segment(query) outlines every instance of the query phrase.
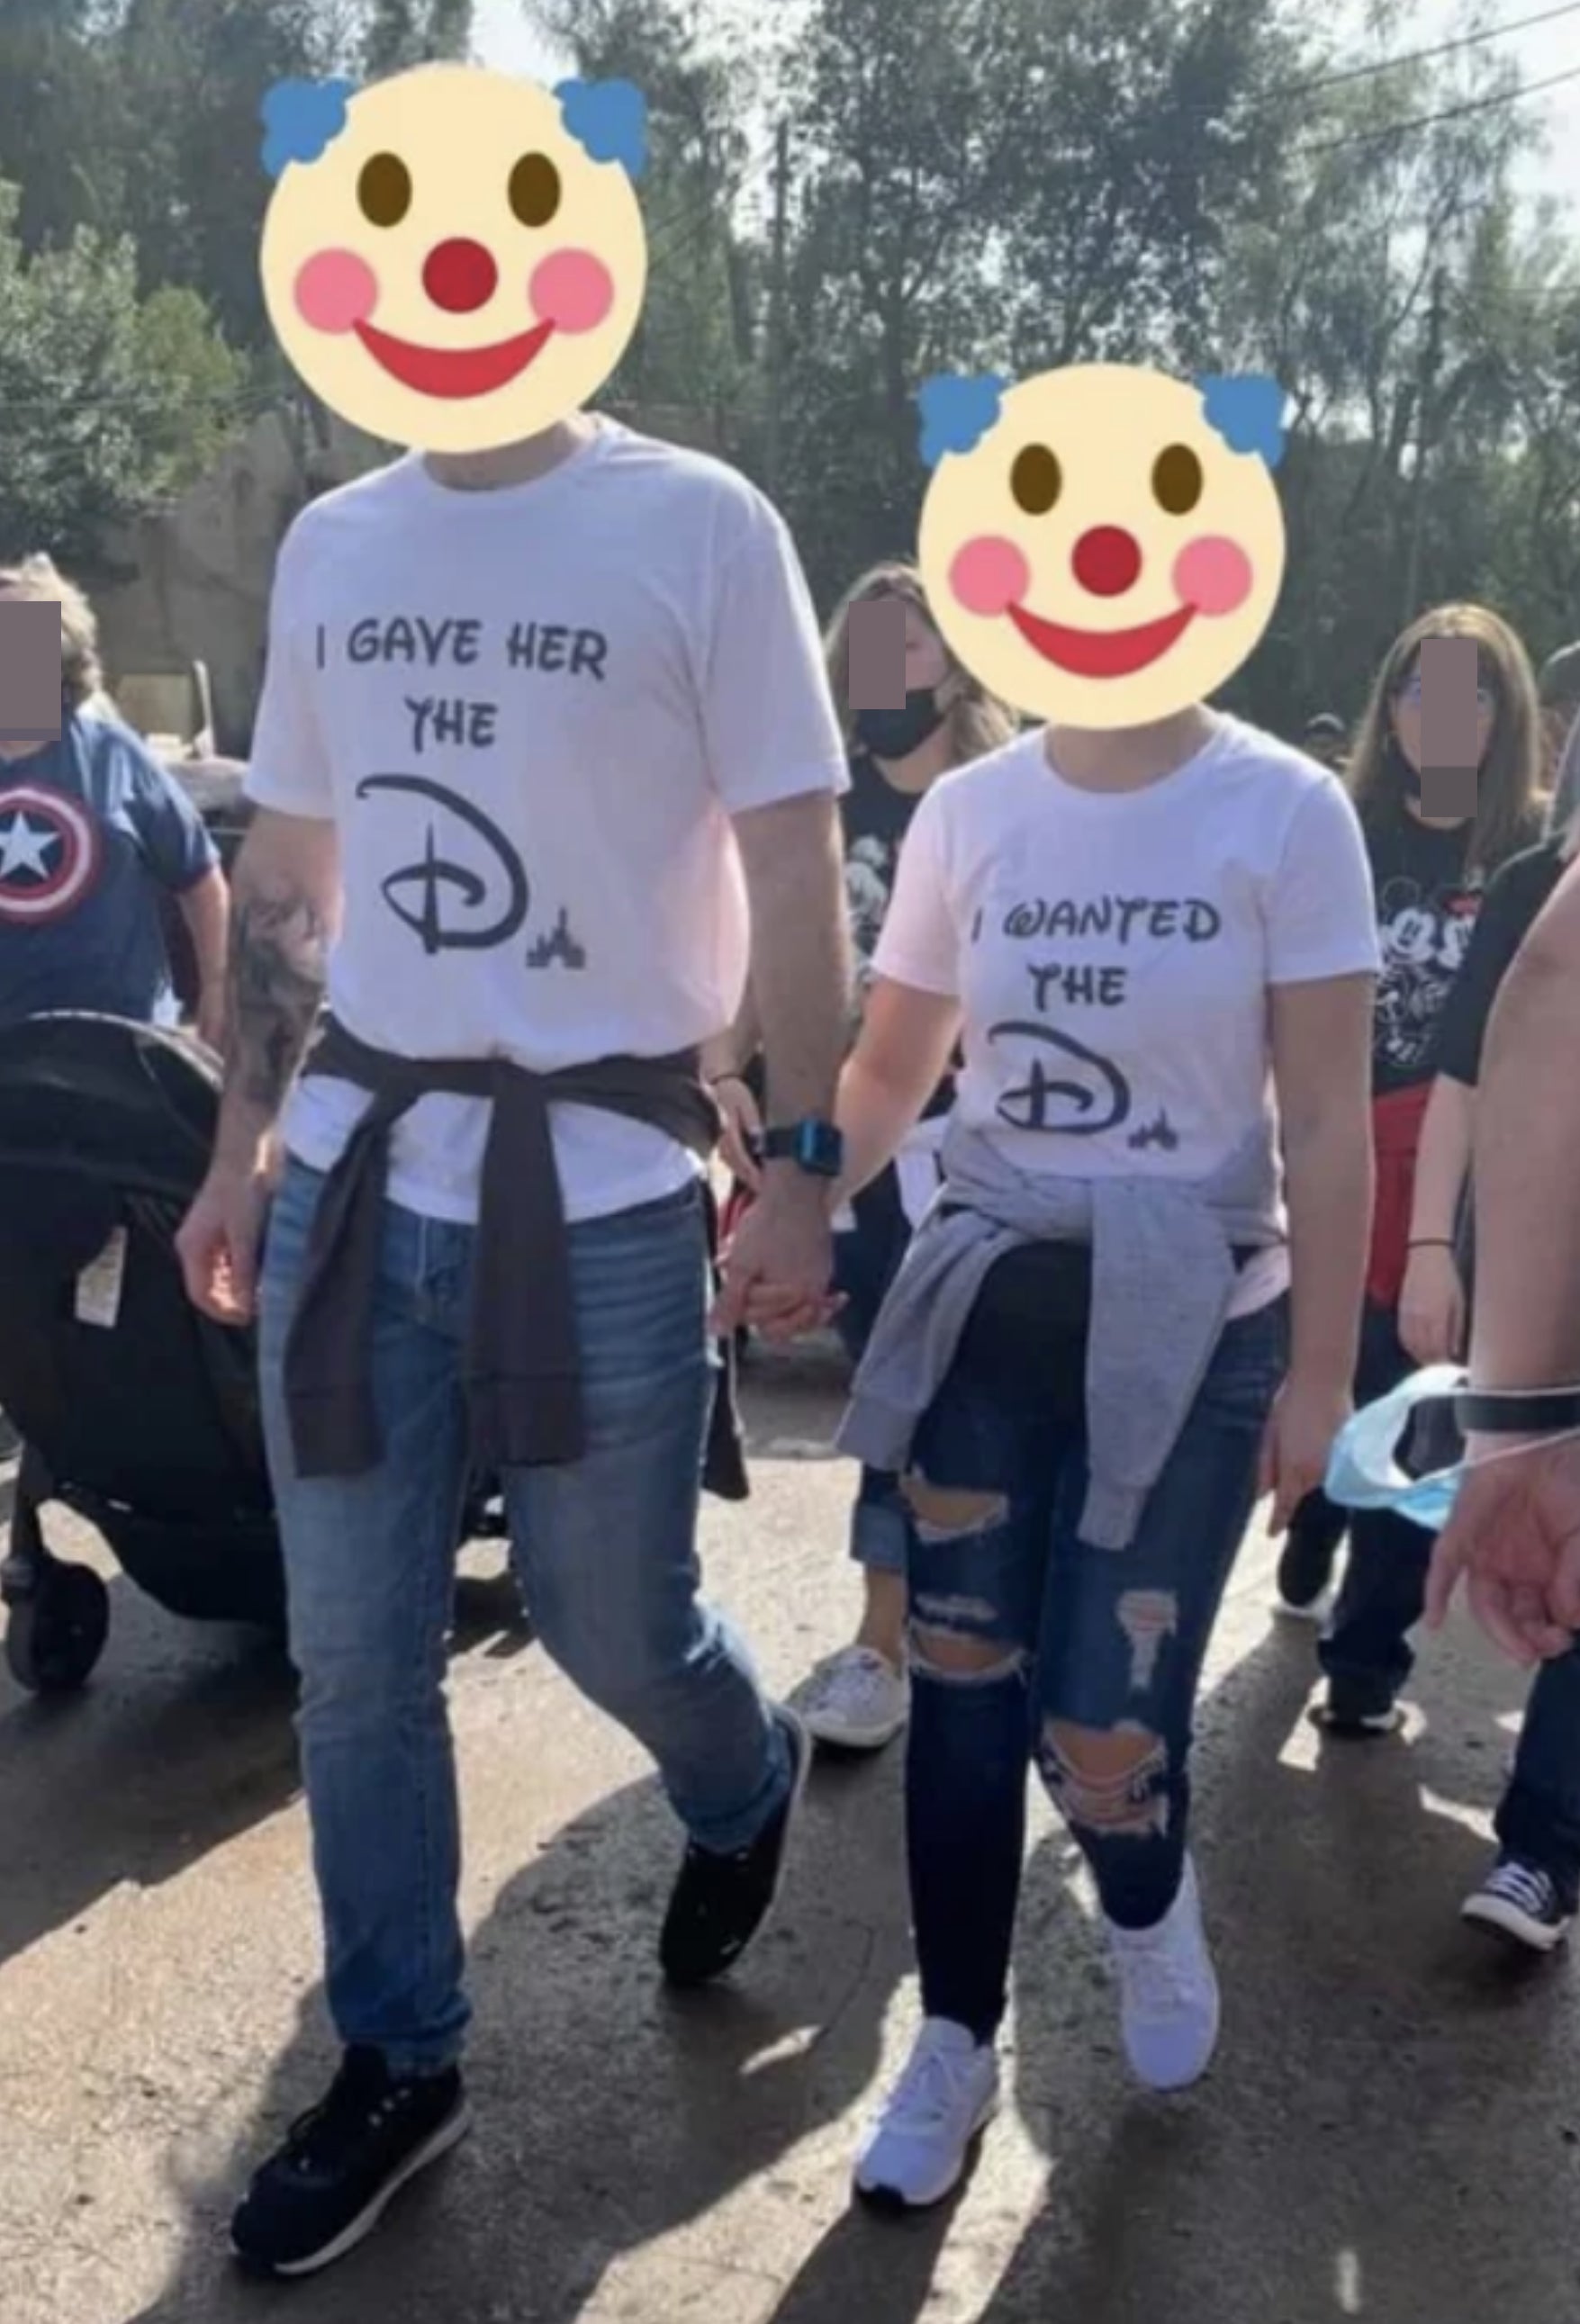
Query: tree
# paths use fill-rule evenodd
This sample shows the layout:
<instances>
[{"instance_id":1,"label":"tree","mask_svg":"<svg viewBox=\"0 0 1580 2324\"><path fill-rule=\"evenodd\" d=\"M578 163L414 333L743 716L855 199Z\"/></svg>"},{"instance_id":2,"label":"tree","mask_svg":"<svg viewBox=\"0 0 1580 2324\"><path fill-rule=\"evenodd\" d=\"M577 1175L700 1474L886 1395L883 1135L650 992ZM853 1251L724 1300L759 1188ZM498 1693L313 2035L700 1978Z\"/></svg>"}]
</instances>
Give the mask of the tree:
<instances>
[{"instance_id":1,"label":"tree","mask_svg":"<svg viewBox=\"0 0 1580 2324\"><path fill-rule=\"evenodd\" d=\"M473 0L0 0L0 88L27 90L30 103L0 108L0 172L24 187L22 238L29 252L62 244L79 225L134 235L143 288L173 281L200 293L234 344L262 352L271 340L256 267L259 235L271 186L262 166L261 101L276 80L346 74L359 79L384 75L431 57L465 55L470 43Z\"/></svg>"},{"instance_id":2,"label":"tree","mask_svg":"<svg viewBox=\"0 0 1580 2324\"><path fill-rule=\"evenodd\" d=\"M65 247L27 257L18 235L19 190L0 183L0 552L11 558L38 548L91 572L107 525L127 520L200 474L233 431L242 407L245 369L213 330L196 294L171 288L139 300L134 252L128 237L109 243L80 226Z\"/></svg>"}]
</instances>

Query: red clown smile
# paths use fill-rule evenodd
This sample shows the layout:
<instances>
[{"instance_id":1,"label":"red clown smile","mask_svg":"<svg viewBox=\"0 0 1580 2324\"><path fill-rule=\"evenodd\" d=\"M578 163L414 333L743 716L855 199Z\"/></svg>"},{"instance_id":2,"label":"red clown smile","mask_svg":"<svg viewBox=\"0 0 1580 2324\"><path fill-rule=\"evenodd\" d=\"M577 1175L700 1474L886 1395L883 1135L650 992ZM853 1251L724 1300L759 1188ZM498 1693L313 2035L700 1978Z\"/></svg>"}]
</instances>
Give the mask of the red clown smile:
<instances>
[{"instance_id":1,"label":"red clown smile","mask_svg":"<svg viewBox=\"0 0 1580 2324\"><path fill-rule=\"evenodd\" d=\"M383 368L401 384L422 394L452 401L490 394L512 383L528 368L553 333L554 322L546 319L526 333L494 345L466 349L437 349L406 342L362 321L355 327L359 339Z\"/></svg>"},{"instance_id":2,"label":"red clown smile","mask_svg":"<svg viewBox=\"0 0 1580 2324\"><path fill-rule=\"evenodd\" d=\"M1021 635L1040 656L1072 675L1096 679L1122 678L1136 674L1155 663L1178 641L1195 617L1197 608L1188 604L1150 623L1123 631L1090 632L1052 622L1037 616L1021 606L1012 604L1007 610Z\"/></svg>"}]
</instances>

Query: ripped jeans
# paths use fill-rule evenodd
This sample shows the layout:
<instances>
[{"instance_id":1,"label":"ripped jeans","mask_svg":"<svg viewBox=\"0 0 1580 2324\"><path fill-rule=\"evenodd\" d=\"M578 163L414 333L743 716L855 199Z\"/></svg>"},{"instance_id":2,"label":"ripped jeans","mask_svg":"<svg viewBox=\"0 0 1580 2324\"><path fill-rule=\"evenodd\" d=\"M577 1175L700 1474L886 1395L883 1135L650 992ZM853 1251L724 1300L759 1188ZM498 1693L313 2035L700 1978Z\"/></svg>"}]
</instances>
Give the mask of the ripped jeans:
<instances>
[{"instance_id":1,"label":"ripped jeans","mask_svg":"<svg viewBox=\"0 0 1580 2324\"><path fill-rule=\"evenodd\" d=\"M1171 1906L1182 1877L1189 1802L1188 1758L1199 1674L1223 1592L1254 1506L1261 1436L1287 1363L1288 1304L1284 1298L1226 1325L1198 1394L1127 1550L1096 1549L1079 1539L1076 1523L1086 1487L1080 1357L1067 1343L1056 1378L1043 1363L995 1361L986 1374L970 1337L917 1434L905 1493L912 1514L908 1552L913 1703L907 1766L908 1856L924 2010L992 2038L1004 2013L1024 1848L1028 1766L1032 1759L1092 1869L1105 1915L1127 1929L1154 1926Z\"/></svg>"}]
</instances>

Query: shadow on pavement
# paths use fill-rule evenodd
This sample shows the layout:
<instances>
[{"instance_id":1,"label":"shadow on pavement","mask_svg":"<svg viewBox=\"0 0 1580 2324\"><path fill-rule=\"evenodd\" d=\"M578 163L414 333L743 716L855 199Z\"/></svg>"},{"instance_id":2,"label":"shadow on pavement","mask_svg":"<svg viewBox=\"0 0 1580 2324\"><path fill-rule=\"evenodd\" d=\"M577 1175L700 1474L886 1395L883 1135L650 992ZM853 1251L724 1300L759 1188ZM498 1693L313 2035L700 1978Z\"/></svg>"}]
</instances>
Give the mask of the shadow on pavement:
<instances>
[{"instance_id":1,"label":"shadow on pavement","mask_svg":"<svg viewBox=\"0 0 1580 2324\"><path fill-rule=\"evenodd\" d=\"M815 1776L783 1912L734 1983L700 1997L668 1997L658 1981L655 1939L679 1849L677 1830L654 1781L630 1785L566 1827L503 1892L472 1941L472 1980L478 2015L468 2075L478 2124L472 2140L393 2211L378 2236L323 2278L291 2288L291 2314L307 2323L375 2315L392 2324L555 2324L590 2314L660 2321L647 2296L621 2279L629 2258L750 2184L790 2206L799 2200L788 2158L808 2134L843 2116L873 2080L883 2013L908 1965L895 1781L853 1784ZM263 2312L272 2291L241 2279L225 2256L226 2225L240 2177L333 2070L334 2056L316 1996L265 2096L245 2154L172 2190L190 2215L189 2249L176 2277L138 2324L226 2324ZM716 2252L676 2274L698 2276L699 2315L756 2315L776 2287L739 2238L721 2232Z\"/></svg>"},{"instance_id":2,"label":"shadow on pavement","mask_svg":"<svg viewBox=\"0 0 1580 2324\"><path fill-rule=\"evenodd\" d=\"M1450 1667L1427 1670L1412 1739L1346 1748L1320 1743L1305 1718L1313 1670L1309 1634L1277 1629L1204 1702L1199 1720L1197 1840L1225 2000L1224 2044L1210 2079L1178 2099L1136 2094L1119 2052L1111 1985L1086 1882L1062 1833L1045 1840L1029 1864L1018 1944L1014 2056L1006 2060L1006 2097L1049 2161L1048 2197L980 2306L942 2308L984 2324L1321 2324L1351 2314L1394 2324L1452 2324L1489 2309L1530 2318L1575 2312L1580 2279L1566 2227L1575 2192L1573 2004L1562 1969L1517 1964L1458 1923L1457 1904L1486 1867L1488 1849L1460 1813L1491 1807L1501 1782L1500 1756L1486 1740L1522 1697L1520 1676L1454 1644ZM897 2227L852 2210L836 2222L762 2324L915 2324L928 2312L951 2222L948 2213Z\"/></svg>"},{"instance_id":3,"label":"shadow on pavement","mask_svg":"<svg viewBox=\"0 0 1580 2324\"><path fill-rule=\"evenodd\" d=\"M1464 1817L1491 1806L1501 1779L1498 1738L1524 1683L1455 1640L1429 1654L1409 1738L1343 1749L1321 1743L1304 1716L1313 1676L1309 1633L1277 1629L1230 1672L1201 1707L1198 1847L1225 1991L1224 2047L1208 2080L1174 2101L1137 2097L1121 2060L1102 1939L1069 1842L1049 1834L1028 1868L1006 2097L1049 2161L1049 2201L1031 2221L946 2214L902 2227L842 2210L786 2287L772 2244L799 2246L813 2190L793 2151L836 2124L843 2139L874 2080L885 2009L909 1968L896 1753L857 1782L836 1771L815 1781L782 1916L733 1987L677 2005L659 1987L652 1950L678 1843L655 1784L631 1784L568 1825L500 1894L474 1938L476 2137L346 2264L289 2295L303 2324L374 2316L390 2324L917 2324L929 2310L990 2324L1144 2324L1451 2323L1493 2310L1531 2319L1575 2313L1575 2056L1565 1976L1517 1975L1456 1922L1456 1904L1486 1864L1486 1845ZM189 2229L176 2274L137 2324L240 2324L278 2297L235 2277L224 2255L224 2225L240 2178L333 2068L318 1999L277 2067L241 2152L171 2172ZM993 2289L969 2310L938 2294L953 2228ZM666 2263L652 2247L685 2227L686 2253ZM730 2200L753 2188L748 2227Z\"/></svg>"},{"instance_id":4,"label":"shadow on pavement","mask_svg":"<svg viewBox=\"0 0 1580 2324\"><path fill-rule=\"evenodd\" d=\"M144 1889L158 1886L291 1802L299 1787L292 1724L294 1677L282 1653L254 1633L178 1621L117 1572L110 1577L111 1628L104 1661L83 1693L51 1700L29 1697L0 1669L0 1834L4 1835L5 1878L0 1883L0 1964L80 1915L123 1881ZM467 1573L457 1585L456 1651L518 1652L530 1641L513 1588Z\"/></svg>"}]
</instances>

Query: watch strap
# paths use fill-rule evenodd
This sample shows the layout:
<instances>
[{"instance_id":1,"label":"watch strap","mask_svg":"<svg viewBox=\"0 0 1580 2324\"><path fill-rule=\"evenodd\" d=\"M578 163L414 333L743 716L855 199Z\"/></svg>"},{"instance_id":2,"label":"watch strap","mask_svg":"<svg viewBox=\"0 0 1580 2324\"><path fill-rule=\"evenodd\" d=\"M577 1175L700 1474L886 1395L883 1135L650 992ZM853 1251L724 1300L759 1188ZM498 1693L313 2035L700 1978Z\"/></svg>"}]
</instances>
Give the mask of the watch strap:
<instances>
[{"instance_id":1,"label":"watch strap","mask_svg":"<svg viewBox=\"0 0 1580 2324\"><path fill-rule=\"evenodd\" d=\"M1455 1419L1464 1434L1544 1434L1580 1428L1580 1388L1547 1390L1464 1391L1455 1398Z\"/></svg>"}]
</instances>

